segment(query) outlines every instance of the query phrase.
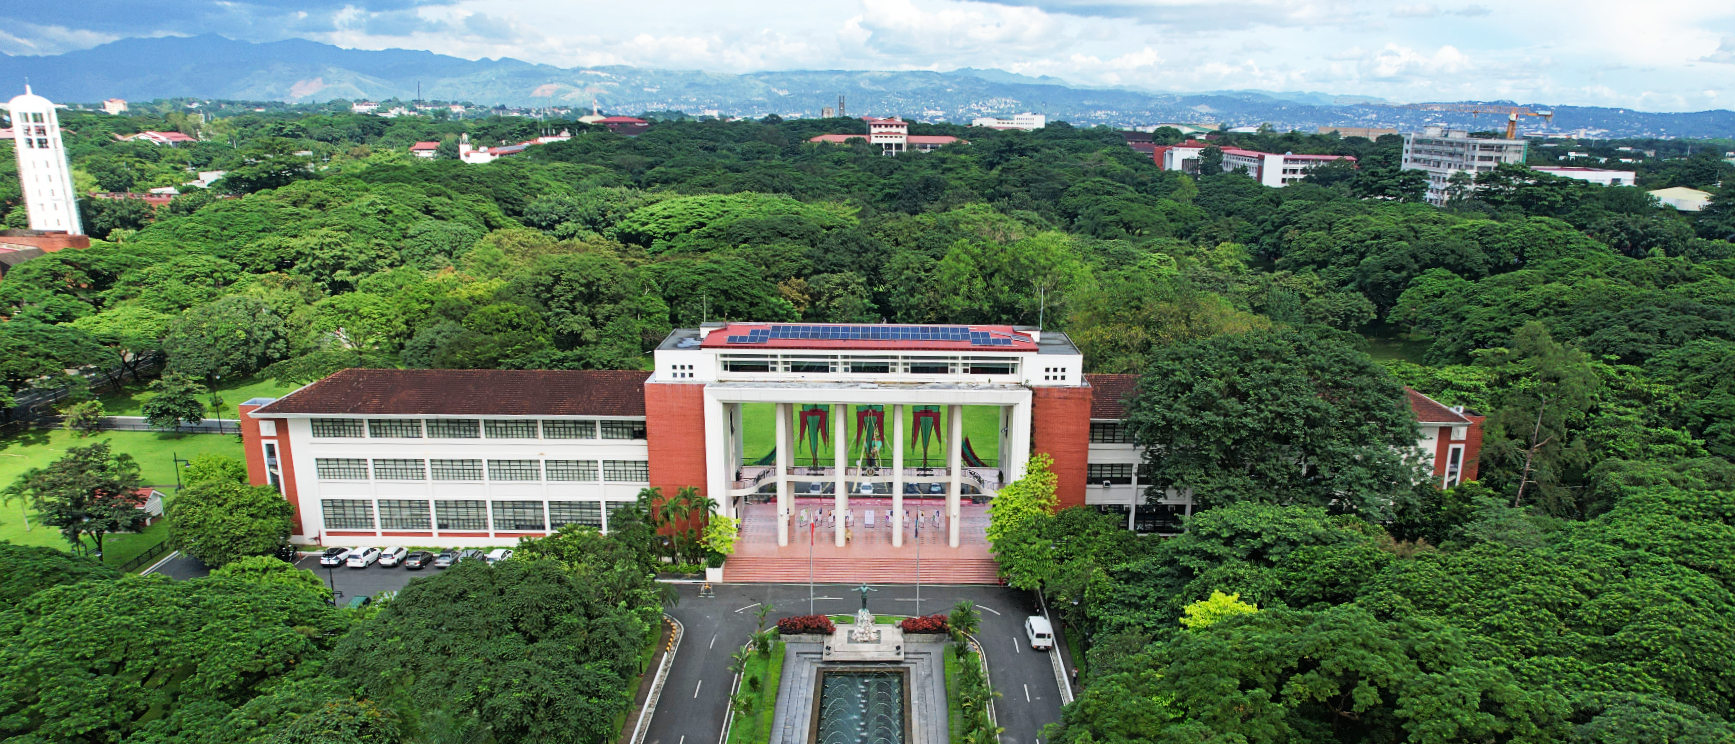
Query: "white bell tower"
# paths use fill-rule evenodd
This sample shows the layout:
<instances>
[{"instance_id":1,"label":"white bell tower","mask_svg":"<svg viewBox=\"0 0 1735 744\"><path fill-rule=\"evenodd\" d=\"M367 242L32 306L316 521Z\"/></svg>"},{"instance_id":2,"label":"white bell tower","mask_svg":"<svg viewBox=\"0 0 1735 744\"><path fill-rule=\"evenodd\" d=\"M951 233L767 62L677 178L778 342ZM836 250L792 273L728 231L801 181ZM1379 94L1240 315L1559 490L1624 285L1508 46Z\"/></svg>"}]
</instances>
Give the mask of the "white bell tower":
<instances>
[{"instance_id":1,"label":"white bell tower","mask_svg":"<svg viewBox=\"0 0 1735 744\"><path fill-rule=\"evenodd\" d=\"M25 93L11 99L9 105L20 181L31 229L42 231L62 231L72 235L83 235L76 200L76 192L67 155L64 148L55 105L47 99L33 94L27 84Z\"/></svg>"}]
</instances>

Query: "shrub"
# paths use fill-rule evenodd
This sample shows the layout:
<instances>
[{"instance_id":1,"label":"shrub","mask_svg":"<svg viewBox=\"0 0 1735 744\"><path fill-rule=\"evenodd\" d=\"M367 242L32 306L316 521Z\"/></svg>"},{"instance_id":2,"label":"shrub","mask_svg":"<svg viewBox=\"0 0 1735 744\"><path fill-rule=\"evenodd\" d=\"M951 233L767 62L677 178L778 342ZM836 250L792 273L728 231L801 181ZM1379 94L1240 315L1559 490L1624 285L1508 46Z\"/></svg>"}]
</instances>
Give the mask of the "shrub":
<instances>
[{"instance_id":1,"label":"shrub","mask_svg":"<svg viewBox=\"0 0 1735 744\"><path fill-rule=\"evenodd\" d=\"M779 619L777 625L780 635L807 634L830 634L836 631L836 626L830 618L824 615L808 615L787 617Z\"/></svg>"},{"instance_id":2,"label":"shrub","mask_svg":"<svg viewBox=\"0 0 1735 744\"><path fill-rule=\"evenodd\" d=\"M900 622L900 626L906 634L942 634L948 632L949 628L946 615L942 614L934 614L926 616L908 618Z\"/></svg>"}]
</instances>

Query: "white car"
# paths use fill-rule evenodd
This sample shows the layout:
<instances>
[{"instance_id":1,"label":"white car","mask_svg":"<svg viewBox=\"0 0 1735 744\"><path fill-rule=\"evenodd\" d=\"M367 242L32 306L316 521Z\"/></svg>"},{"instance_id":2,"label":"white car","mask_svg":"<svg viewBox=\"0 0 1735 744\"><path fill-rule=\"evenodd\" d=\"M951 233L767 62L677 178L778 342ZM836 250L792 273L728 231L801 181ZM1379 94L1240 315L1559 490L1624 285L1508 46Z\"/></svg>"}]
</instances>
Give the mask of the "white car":
<instances>
[{"instance_id":1,"label":"white car","mask_svg":"<svg viewBox=\"0 0 1735 744\"><path fill-rule=\"evenodd\" d=\"M350 554L359 549L336 547L330 547L323 552L319 560L320 566L336 566L343 565Z\"/></svg>"},{"instance_id":2,"label":"white car","mask_svg":"<svg viewBox=\"0 0 1735 744\"><path fill-rule=\"evenodd\" d=\"M491 565L510 558L513 553L513 550L501 548L490 551L485 557L486 562Z\"/></svg>"},{"instance_id":3,"label":"white car","mask_svg":"<svg viewBox=\"0 0 1735 744\"><path fill-rule=\"evenodd\" d=\"M1029 616L1024 624L1026 634L1033 650L1045 651L1053 648L1054 642L1053 630L1049 621L1041 616Z\"/></svg>"},{"instance_id":4,"label":"white car","mask_svg":"<svg viewBox=\"0 0 1735 744\"><path fill-rule=\"evenodd\" d=\"M393 567L399 565L404 558L408 553L407 549L402 547L387 547L382 550L378 558L379 565L387 567Z\"/></svg>"},{"instance_id":5,"label":"white car","mask_svg":"<svg viewBox=\"0 0 1735 744\"><path fill-rule=\"evenodd\" d=\"M352 550L346 561L346 565L350 568L364 568L376 562L380 558L381 552L379 548L357 548Z\"/></svg>"}]
</instances>

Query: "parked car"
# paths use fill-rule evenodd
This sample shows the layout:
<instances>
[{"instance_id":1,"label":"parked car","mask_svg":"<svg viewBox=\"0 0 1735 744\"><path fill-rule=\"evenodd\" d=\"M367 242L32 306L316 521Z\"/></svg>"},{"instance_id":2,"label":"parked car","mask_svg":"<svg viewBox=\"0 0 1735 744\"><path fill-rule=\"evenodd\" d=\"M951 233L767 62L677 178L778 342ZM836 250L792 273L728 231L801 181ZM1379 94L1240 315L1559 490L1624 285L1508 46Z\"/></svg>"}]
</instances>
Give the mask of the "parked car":
<instances>
[{"instance_id":1,"label":"parked car","mask_svg":"<svg viewBox=\"0 0 1735 744\"><path fill-rule=\"evenodd\" d=\"M459 558L460 554L457 549L448 549L438 554L433 561L433 566L437 569L444 569L456 563Z\"/></svg>"},{"instance_id":2,"label":"parked car","mask_svg":"<svg viewBox=\"0 0 1735 744\"><path fill-rule=\"evenodd\" d=\"M1039 616L1029 616L1023 625L1031 646L1034 650L1043 651L1052 649L1054 643L1052 626L1046 618Z\"/></svg>"},{"instance_id":3,"label":"parked car","mask_svg":"<svg viewBox=\"0 0 1735 744\"><path fill-rule=\"evenodd\" d=\"M402 561L404 567L408 570L419 570L425 568L434 562L437 556L434 553L427 551L415 551L407 554Z\"/></svg>"},{"instance_id":4,"label":"parked car","mask_svg":"<svg viewBox=\"0 0 1735 744\"><path fill-rule=\"evenodd\" d=\"M457 561L484 560L485 556L484 551L477 549L465 549L459 555Z\"/></svg>"},{"instance_id":5,"label":"parked car","mask_svg":"<svg viewBox=\"0 0 1735 744\"><path fill-rule=\"evenodd\" d=\"M485 557L486 562L491 565L510 558L514 552L509 549L500 548L489 552Z\"/></svg>"},{"instance_id":6,"label":"parked car","mask_svg":"<svg viewBox=\"0 0 1735 744\"><path fill-rule=\"evenodd\" d=\"M399 565L408 552L404 547L387 547L382 550L378 560L379 564L386 567L393 567Z\"/></svg>"},{"instance_id":7,"label":"parked car","mask_svg":"<svg viewBox=\"0 0 1735 744\"><path fill-rule=\"evenodd\" d=\"M359 609L365 607L371 603L371 597L364 595L351 598L344 606L351 609Z\"/></svg>"},{"instance_id":8,"label":"parked car","mask_svg":"<svg viewBox=\"0 0 1735 744\"><path fill-rule=\"evenodd\" d=\"M336 566L343 565L348 556L352 550L351 548L338 547L332 547L326 549L322 554L319 561L320 566Z\"/></svg>"},{"instance_id":9,"label":"parked car","mask_svg":"<svg viewBox=\"0 0 1735 744\"><path fill-rule=\"evenodd\" d=\"M376 562L381 554L380 549L370 547L354 549L346 560L346 565L350 568L364 568Z\"/></svg>"}]
</instances>

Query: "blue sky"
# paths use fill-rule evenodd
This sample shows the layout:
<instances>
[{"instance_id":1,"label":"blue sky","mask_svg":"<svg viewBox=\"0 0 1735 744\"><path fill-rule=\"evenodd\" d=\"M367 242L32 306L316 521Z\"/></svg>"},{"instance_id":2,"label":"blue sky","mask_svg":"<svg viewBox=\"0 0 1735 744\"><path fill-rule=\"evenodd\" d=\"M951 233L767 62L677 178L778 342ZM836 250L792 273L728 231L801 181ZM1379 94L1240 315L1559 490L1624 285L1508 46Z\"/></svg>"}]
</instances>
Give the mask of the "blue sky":
<instances>
[{"instance_id":1,"label":"blue sky","mask_svg":"<svg viewBox=\"0 0 1735 744\"><path fill-rule=\"evenodd\" d=\"M8 3L0 9L0 50L10 54L56 54L130 36L215 34L256 41L298 37L358 49L422 49L469 58L507 56L566 67L612 64L735 72L783 69L911 69L998 68L1030 75L1052 75L1074 83L1162 91L1252 89L1378 96L1399 101L1508 99L1551 104L1603 105L1665 111L1735 108L1735 3L1724 0L1407 2L1261 0L1221 3L1192 0L833 0L642 0L606 2L560 0L96 0L64 3Z\"/></svg>"}]
</instances>

